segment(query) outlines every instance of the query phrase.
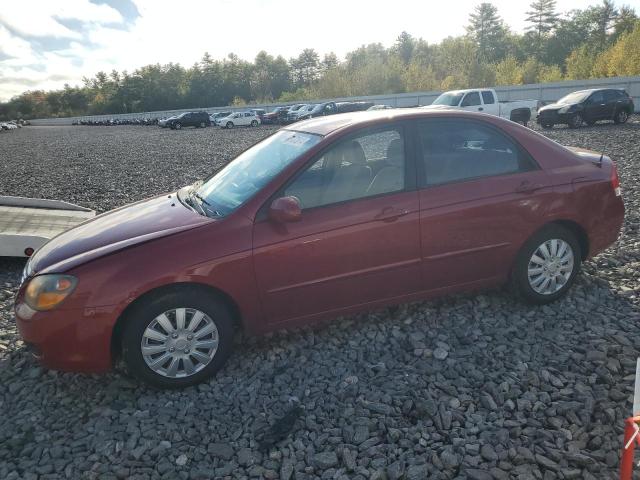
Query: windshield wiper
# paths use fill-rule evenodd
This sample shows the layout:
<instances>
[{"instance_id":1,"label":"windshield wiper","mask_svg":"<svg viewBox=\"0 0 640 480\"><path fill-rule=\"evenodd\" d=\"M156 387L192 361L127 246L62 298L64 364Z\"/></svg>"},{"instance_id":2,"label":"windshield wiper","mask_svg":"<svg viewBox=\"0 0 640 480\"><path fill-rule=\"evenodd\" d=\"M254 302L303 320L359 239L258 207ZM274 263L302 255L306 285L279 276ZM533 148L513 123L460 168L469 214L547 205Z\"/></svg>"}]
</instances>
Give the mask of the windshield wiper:
<instances>
[{"instance_id":1,"label":"windshield wiper","mask_svg":"<svg viewBox=\"0 0 640 480\"><path fill-rule=\"evenodd\" d=\"M186 204L198 213L199 213L206 216L206 213L201 205L197 202L193 200L193 199L188 192L183 198L185 204Z\"/></svg>"},{"instance_id":2,"label":"windshield wiper","mask_svg":"<svg viewBox=\"0 0 640 480\"><path fill-rule=\"evenodd\" d=\"M205 216L211 216L221 217L223 216L218 210L214 209L208 201L194 190L189 193L194 198L198 200L192 203L199 205L198 206L202 211ZM208 211L211 215L207 215Z\"/></svg>"},{"instance_id":3,"label":"windshield wiper","mask_svg":"<svg viewBox=\"0 0 640 480\"><path fill-rule=\"evenodd\" d=\"M207 200L198 193L195 191L193 191L192 194L198 199L205 204L209 206L211 205Z\"/></svg>"}]
</instances>

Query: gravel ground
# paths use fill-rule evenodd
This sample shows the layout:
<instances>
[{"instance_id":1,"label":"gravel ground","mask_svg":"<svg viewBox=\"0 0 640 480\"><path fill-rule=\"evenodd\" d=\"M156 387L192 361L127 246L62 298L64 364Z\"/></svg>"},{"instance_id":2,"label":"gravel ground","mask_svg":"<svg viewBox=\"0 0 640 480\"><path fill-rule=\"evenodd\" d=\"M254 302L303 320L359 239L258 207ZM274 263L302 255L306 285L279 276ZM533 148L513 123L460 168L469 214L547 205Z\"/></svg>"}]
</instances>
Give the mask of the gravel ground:
<instances>
[{"instance_id":1,"label":"gravel ground","mask_svg":"<svg viewBox=\"0 0 640 480\"><path fill-rule=\"evenodd\" d=\"M329 324L240 341L228 365L209 383L177 392L154 391L116 372L102 377L44 371L25 351L14 326L12 303L23 261L0 258L0 479L220 478L321 479L599 479L616 477L624 417L630 415L635 362L640 344L638 328L640 291L640 123L622 126L601 125L576 131L559 128L545 134L564 144L603 150L618 161L627 211L623 235L613 247L588 263L568 297L552 305L534 308L521 305L503 291L412 304L342 319ZM65 199L102 211L186 184L212 171L273 129L167 131L149 127L32 127L0 136L0 193Z\"/></svg>"}]
</instances>

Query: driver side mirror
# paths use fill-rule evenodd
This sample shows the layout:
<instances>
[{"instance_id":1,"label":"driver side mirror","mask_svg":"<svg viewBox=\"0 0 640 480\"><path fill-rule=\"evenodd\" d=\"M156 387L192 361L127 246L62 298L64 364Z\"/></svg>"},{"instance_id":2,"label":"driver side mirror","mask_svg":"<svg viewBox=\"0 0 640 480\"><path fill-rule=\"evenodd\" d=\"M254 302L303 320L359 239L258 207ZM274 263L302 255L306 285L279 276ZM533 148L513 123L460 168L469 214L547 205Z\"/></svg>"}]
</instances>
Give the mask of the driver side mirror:
<instances>
[{"instance_id":1,"label":"driver side mirror","mask_svg":"<svg viewBox=\"0 0 640 480\"><path fill-rule=\"evenodd\" d=\"M299 200L293 196L286 196L275 199L272 203L269 209L269 218L276 222L281 223L296 222L301 220L302 216L302 209Z\"/></svg>"}]
</instances>

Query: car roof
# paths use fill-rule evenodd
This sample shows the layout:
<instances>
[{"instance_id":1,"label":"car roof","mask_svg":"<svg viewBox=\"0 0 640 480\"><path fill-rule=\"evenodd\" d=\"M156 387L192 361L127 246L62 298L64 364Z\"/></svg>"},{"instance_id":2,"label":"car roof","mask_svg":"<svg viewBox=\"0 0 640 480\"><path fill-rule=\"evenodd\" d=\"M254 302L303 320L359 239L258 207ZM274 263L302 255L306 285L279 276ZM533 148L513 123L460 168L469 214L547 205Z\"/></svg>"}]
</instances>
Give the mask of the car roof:
<instances>
[{"instance_id":1,"label":"car roof","mask_svg":"<svg viewBox=\"0 0 640 480\"><path fill-rule=\"evenodd\" d=\"M493 123L504 119L486 114L446 108L431 111L418 108L403 108L401 109L392 109L350 112L315 118L298 122L286 128L288 130L300 131L324 136L341 129L352 127L358 127L401 120L405 120L422 118L426 119L439 117L458 118L468 118L475 119L482 118Z\"/></svg>"}]
</instances>

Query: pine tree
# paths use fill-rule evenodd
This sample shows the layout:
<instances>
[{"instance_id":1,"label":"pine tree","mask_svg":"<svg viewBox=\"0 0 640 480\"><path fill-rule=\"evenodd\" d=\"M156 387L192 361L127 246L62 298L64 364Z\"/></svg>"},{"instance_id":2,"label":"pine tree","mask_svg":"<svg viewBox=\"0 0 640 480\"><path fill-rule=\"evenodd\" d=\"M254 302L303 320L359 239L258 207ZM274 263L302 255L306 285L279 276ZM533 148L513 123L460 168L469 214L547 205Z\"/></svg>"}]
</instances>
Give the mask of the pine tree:
<instances>
[{"instance_id":1,"label":"pine tree","mask_svg":"<svg viewBox=\"0 0 640 480\"><path fill-rule=\"evenodd\" d=\"M540 57L544 48L544 42L546 38L555 28L559 20L559 16L556 12L556 0L534 0L530 5L531 10L526 12L526 21L530 24L526 29L533 37L535 42L534 51L537 58Z\"/></svg>"},{"instance_id":2,"label":"pine tree","mask_svg":"<svg viewBox=\"0 0 640 480\"><path fill-rule=\"evenodd\" d=\"M469 36L473 39L477 46L480 57L486 61L493 61L498 60L502 53L506 29L496 7L490 3L480 3L469 16L469 23L466 29Z\"/></svg>"}]
</instances>

